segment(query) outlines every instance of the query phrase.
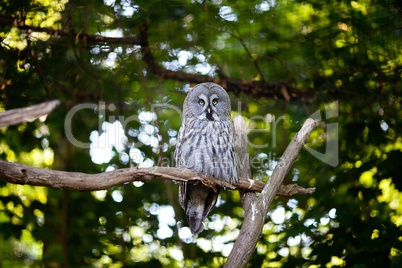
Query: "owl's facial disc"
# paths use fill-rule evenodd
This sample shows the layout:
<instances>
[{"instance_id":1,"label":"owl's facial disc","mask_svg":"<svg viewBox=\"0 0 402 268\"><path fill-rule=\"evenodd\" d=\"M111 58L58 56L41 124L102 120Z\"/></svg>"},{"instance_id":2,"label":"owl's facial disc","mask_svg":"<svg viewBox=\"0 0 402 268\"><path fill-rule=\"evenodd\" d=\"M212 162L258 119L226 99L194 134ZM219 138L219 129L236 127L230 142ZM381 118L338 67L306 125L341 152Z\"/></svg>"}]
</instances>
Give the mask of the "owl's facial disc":
<instances>
[{"instance_id":1,"label":"owl's facial disc","mask_svg":"<svg viewBox=\"0 0 402 268\"><path fill-rule=\"evenodd\" d=\"M223 120L230 119L230 100L228 95L224 89L218 85L213 83L203 83L194 87L187 97L189 101L185 102L186 109L191 112L192 115L200 120L208 121L210 122Z\"/></svg>"}]
</instances>

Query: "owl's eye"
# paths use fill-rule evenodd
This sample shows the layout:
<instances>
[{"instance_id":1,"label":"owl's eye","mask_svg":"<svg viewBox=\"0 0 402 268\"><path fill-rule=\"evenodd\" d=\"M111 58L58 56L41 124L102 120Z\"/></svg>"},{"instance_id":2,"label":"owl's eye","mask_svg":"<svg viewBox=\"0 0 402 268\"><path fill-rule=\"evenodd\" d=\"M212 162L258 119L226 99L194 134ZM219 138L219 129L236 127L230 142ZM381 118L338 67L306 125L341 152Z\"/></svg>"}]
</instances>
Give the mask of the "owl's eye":
<instances>
[{"instance_id":1,"label":"owl's eye","mask_svg":"<svg viewBox=\"0 0 402 268\"><path fill-rule=\"evenodd\" d=\"M204 100L200 99L199 98L198 103L202 106L205 104Z\"/></svg>"},{"instance_id":2,"label":"owl's eye","mask_svg":"<svg viewBox=\"0 0 402 268\"><path fill-rule=\"evenodd\" d=\"M212 103L214 104L212 105L216 105L218 103L218 99L213 99Z\"/></svg>"}]
</instances>

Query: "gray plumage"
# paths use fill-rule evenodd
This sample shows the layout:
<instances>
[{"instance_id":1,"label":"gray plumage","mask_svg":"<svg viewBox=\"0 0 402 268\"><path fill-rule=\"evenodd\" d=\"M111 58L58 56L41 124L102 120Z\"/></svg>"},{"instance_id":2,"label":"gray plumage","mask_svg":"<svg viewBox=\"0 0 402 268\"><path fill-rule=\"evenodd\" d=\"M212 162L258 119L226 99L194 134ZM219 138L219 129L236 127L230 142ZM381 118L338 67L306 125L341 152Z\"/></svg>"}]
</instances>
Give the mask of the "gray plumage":
<instances>
[{"instance_id":1,"label":"gray plumage","mask_svg":"<svg viewBox=\"0 0 402 268\"><path fill-rule=\"evenodd\" d=\"M233 131L231 119L231 108L229 96L223 88L214 83L203 83L194 87L188 94L184 102L183 109L183 120L182 125L179 131L175 153L176 167L185 167L203 174L231 183L238 183L238 177L234 147ZM181 182L179 188L179 197L180 203L185 211L187 220L191 230L194 235L198 234L203 228L203 221L214 207L218 198L220 188L217 193L200 184L190 184Z\"/></svg>"}]
</instances>

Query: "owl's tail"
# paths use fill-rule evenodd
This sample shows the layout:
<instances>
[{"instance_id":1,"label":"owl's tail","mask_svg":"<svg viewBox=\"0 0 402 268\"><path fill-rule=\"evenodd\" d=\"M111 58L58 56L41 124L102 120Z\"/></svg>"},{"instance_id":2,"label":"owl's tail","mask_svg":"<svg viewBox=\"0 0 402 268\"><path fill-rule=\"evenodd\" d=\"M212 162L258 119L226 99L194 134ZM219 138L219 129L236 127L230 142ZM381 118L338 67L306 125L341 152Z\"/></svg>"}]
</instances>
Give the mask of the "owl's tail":
<instances>
[{"instance_id":1,"label":"owl's tail","mask_svg":"<svg viewBox=\"0 0 402 268\"><path fill-rule=\"evenodd\" d=\"M220 189L216 192L202 185L198 184L194 184L180 183L180 191L183 197L185 196L185 198L181 203L185 211L187 220L190 228L193 234L196 235L203 230L203 222L208 215L211 210L215 207L219 194Z\"/></svg>"}]
</instances>

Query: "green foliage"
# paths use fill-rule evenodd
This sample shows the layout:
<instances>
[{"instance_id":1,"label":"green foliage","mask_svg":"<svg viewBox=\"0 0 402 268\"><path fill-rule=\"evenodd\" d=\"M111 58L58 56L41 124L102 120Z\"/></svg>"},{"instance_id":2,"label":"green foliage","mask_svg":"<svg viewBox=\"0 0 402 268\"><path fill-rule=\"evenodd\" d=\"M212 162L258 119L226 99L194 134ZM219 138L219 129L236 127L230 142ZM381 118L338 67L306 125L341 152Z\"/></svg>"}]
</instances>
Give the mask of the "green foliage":
<instances>
[{"instance_id":1,"label":"green foliage","mask_svg":"<svg viewBox=\"0 0 402 268\"><path fill-rule=\"evenodd\" d=\"M143 20L147 20L149 45L157 63L173 71L216 76L218 70L231 78L269 81L289 78L293 86L317 94L313 99L284 101L231 93L233 113L240 113L247 119L253 175L266 182L286 146L305 120L316 111L320 111L324 125L313 132L307 146L325 154L328 124L338 124L338 141L337 163L334 168L303 150L285 182L318 189L314 195L277 198L272 206L260 240L250 262L249 267L401 267L402 186L398 169L402 159L401 118L401 7L398 1L280 1L100 1L37 1L3 1L0 5L0 17L24 18L25 25L92 35L138 37ZM120 43L93 43L77 36L68 37L22 30L0 22L0 111L21 107L56 98L63 104L46 118L0 129L0 158L29 165L71 171L94 173L133 166L173 165L174 144L181 121L180 111L186 92L192 84L157 77L147 69L139 45ZM177 184L158 181L124 185L92 193L7 184L0 179L0 267L39 267L134 266L145 267L222 266L241 227L243 211L238 192L222 191L220 203L210 215L205 229L197 239L186 236L184 215L177 199ZM338 100L339 110L335 117L326 117L325 107ZM73 137L88 147L77 146L65 132L65 122L70 119ZM93 104L70 117L68 112L78 104ZM114 142L109 141L106 135L119 137Z\"/></svg>"}]
</instances>

